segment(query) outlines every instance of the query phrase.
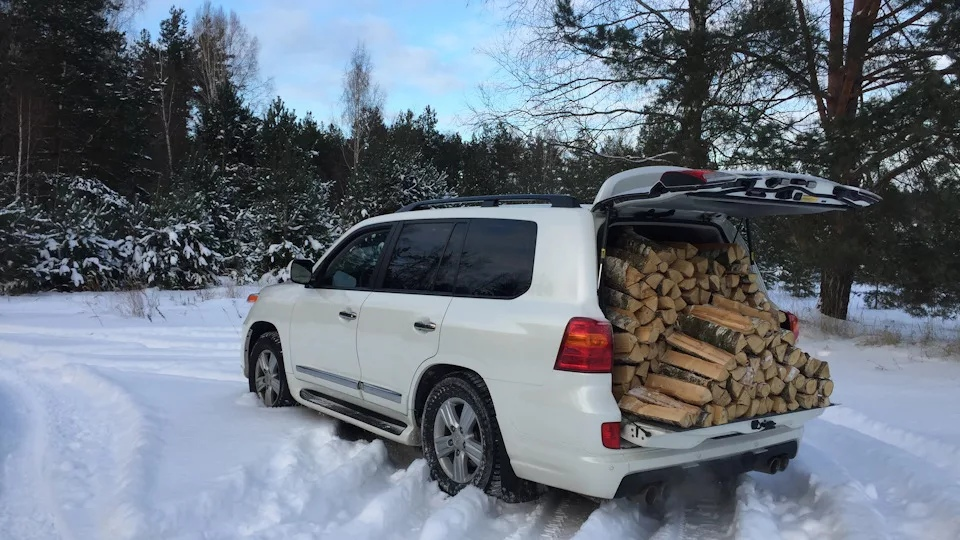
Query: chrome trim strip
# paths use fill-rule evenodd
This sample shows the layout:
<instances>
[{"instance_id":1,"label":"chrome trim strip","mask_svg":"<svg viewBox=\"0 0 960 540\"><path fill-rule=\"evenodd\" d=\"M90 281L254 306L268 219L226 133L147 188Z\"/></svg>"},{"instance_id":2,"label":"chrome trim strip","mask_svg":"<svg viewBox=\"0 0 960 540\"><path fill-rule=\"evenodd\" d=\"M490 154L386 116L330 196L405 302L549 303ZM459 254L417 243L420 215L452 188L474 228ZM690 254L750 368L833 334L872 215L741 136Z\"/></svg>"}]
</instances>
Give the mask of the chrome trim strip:
<instances>
[{"instance_id":1,"label":"chrome trim strip","mask_svg":"<svg viewBox=\"0 0 960 540\"><path fill-rule=\"evenodd\" d=\"M334 374L312 368L304 366L297 365L295 369L299 372L310 376L355 389L359 389L359 381L344 377Z\"/></svg>"},{"instance_id":2,"label":"chrome trim strip","mask_svg":"<svg viewBox=\"0 0 960 540\"><path fill-rule=\"evenodd\" d=\"M400 403L402 395L394 391L367 383L361 383L360 390L363 392L368 392L378 397L398 403Z\"/></svg>"}]
</instances>

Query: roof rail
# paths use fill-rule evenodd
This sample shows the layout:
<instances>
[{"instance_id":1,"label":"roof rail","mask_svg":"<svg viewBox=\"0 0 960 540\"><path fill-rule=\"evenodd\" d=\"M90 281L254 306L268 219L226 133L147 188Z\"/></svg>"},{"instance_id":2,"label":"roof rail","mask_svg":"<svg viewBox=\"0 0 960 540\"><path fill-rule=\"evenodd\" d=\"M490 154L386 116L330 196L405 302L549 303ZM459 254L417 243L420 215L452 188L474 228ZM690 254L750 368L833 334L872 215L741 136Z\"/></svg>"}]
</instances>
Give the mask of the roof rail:
<instances>
[{"instance_id":1,"label":"roof rail","mask_svg":"<svg viewBox=\"0 0 960 540\"><path fill-rule=\"evenodd\" d=\"M550 194L511 194L507 195L473 196L455 197L422 201L410 204L401 208L396 212L405 212L425 209L430 207L461 204L480 203L481 207L497 207L503 202L545 202L556 208L580 208L580 203L576 198L570 195Z\"/></svg>"}]
</instances>

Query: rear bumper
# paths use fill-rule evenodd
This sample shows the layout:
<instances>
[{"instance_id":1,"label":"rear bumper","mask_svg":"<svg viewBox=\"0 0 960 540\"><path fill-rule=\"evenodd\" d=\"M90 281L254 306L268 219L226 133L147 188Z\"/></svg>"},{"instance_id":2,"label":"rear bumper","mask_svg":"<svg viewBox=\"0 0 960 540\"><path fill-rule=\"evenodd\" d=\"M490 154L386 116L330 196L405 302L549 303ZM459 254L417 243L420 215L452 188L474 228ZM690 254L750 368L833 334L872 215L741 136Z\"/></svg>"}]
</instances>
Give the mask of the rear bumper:
<instances>
[{"instance_id":1,"label":"rear bumper","mask_svg":"<svg viewBox=\"0 0 960 540\"><path fill-rule=\"evenodd\" d=\"M521 443L510 452L511 463L518 476L532 481L590 496L608 499L630 495L643 484L699 470L711 470L733 474L753 469L753 465L775 455L786 454L791 458L796 455L796 450L803 433L803 427L793 428L785 426L760 432L709 439L690 449L662 448L640 448L613 450L591 455L571 455L562 448L531 448Z\"/></svg>"},{"instance_id":2,"label":"rear bumper","mask_svg":"<svg viewBox=\"0 0 960 540\"><path fill-rule=\"evenodd\" d=\"M614 498L626 497L640 493L644 487L656 482L674 482L690 475L702 475L706 477L727 478L751 471L767 463L774 457L784 457L791 459L796 457L799 444L799 440L793 440L778 444L761 449L728 456L707 461L655 470L632 473L622 478Z\"/></svg>"}]
</instances>

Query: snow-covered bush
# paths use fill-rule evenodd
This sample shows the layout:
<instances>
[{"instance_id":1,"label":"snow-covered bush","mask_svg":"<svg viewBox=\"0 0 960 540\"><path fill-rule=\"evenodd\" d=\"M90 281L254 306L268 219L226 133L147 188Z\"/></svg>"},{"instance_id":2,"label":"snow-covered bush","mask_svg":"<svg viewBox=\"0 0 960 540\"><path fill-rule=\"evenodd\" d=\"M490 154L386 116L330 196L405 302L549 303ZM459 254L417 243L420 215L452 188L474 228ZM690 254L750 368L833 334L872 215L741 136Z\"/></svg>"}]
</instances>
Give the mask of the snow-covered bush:
<instances>
[{"instance_id":1,"label":"snow-covered bush","mask_svg":"<svg viewBox=\"0 0 960 540\"><path fill-rule=\"evenodd\" d=\"M146 286L173 289L197 289L216 282L220 268L220 255L206 246L214 238L210 225L193 222L187 222L156 227L138 226L138 237L125 239L130 243L131 254L127 267L128 274L133 282L138 282Z\"/></svg>"},{"instance_id":2,"label":"snow-covered bush","mask_svg":"<svg viewBox=\"0 0 960 540\"><path fill-rule=\"evenodd\" d=\"M4 205L0 210L0 293L13 293L31 290L36 287L36 277L31 268L35 265L41 239L38 234L39 224L37 218L40 210L24 202L25 201L4 201ZM4 184L0 181L0 190L4 189Z\"/></svg>"},{"instance_id":3,"label":"snow-covered bush","mask_svg":"<svg viewBox=\"0 0 960 540\"><path fill-rule=\"evenodd\" d=\"M35 261L31 269L37 281L37 288L64 290L108 290L122 288L125 284L123 245L121 240L133 230L130 223L132 207L129 201L96 179L58 175L41 175L40 178L53 193L42 209L44 216L36 219L40 226L35 237L36 252Z\"/></svg>"}]
</instances>

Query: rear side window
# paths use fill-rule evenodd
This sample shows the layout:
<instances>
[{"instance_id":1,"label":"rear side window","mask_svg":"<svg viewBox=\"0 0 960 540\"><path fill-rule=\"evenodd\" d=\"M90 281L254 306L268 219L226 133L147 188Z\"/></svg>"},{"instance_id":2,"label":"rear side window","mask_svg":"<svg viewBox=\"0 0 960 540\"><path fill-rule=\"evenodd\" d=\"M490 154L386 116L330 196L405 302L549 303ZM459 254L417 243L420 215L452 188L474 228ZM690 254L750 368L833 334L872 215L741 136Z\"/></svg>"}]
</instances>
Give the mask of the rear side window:
<instances>
[{"instance_id":1,"label":"rear side window","mask_svg":"<svg viewBox=\"0 0 960 540\"><path fill-rule=\"evenodd\" d=\"M468 223L457 223L454 228L441 262L434 285L433 291L437 293L446 294L453 294L454 292L462 251L463 242L465 238L468 226Z\"/></svg>"},{"instance_id":2,"label":"rear side window","mask_svg":"<svg viewBox=\"0 0 960 540\"><path fill-rule=\"evenodd\" d=\"M447 222L425 222L423 223L409 223L404 225L399 235L386 271L382 288L387 290L404 291L432 291L440 263L455 223Z\"/></svg>"},{"instance_id":3,"label":"rear side window","mask_svg":"<svg viewBox=\"0 0 960 540\"><path fill-rule=\"evenodd\" d=\"M506 299L518 297L527 291L531 285L535 253L537 228L536 223L528 221L492 219L473 219L469 224L460 260L459 269L454 292L457 296Z\"/></svg>"}]
</instances>

